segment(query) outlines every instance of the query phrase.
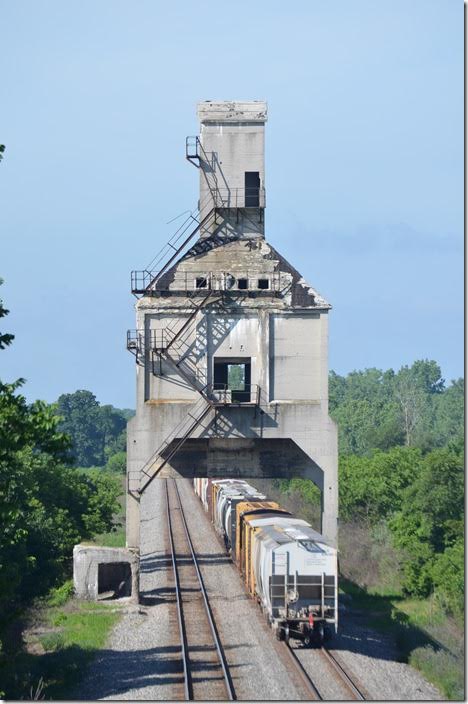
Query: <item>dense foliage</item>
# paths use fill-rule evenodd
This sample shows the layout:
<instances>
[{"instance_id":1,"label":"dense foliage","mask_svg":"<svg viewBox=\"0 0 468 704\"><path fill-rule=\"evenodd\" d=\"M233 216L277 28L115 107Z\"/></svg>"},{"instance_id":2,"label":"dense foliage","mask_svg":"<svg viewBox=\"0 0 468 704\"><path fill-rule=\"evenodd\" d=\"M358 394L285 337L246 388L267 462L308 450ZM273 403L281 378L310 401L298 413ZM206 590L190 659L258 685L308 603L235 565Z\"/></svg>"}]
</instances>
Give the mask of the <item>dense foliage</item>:
<instances>
[{"instance_id":1,"label":"dense foliage","mask_svg":"<svg viewBox=\"0 0 468 704\"><path fill-rule=\"evenodd\" d=\"M338 426L339 436L340 538L342 561L356 580L375 585L381 579L380 589L394 588L397 582L404 593L419 597L434 595L448 612L461 616L463 609L464 558L463 528L464 506L464 379L459 379L446 386L436 361L420 360L397 371L372 369L352 372L346 377L330 372L330 411ZM303 514L312 515L312 510L303 507L303 503L319 505L318 493L308 480L295 479L277 484L284 502L293 498Z\"/></svg>"},{"instance_id":2,"label":"dense foliage","mask_svg":"<svg viewBox=\"0 0 468 704\"><path fill-rule=\"evenodd\" d=\"M119 410L110 405L101 406L94 395L88 390L78 390L74 393L60 395L56 405L57 414L61 417L59 428L71 438L73 463L77 466L86 467L103 466L107 463L109 469L121 471L125 464L121 457L126 449L126 422L134 413L127 409Z\"/></svg>"},{"instance_id":3,"label":"dense foliage","mask_svg":"<svg viewBox=\"0 0 468 704\"><path fill-rule=\"evenodd\" d=\"M420 360L395 372L372 369L352 373L345 377L330 373L330 413L338 423L340 446L340 517L345 523L367 525L371 534L382 523L390 530L394 547L399 551L399 561L402 572L402 588L406 593L423 597L433 592L449 611L460 615L463 609L463 584L464 574L463 551L464 481L463 443L464 437L464 380L459 378L447 388L435 361Z\"/></svg>"},{"instance_id":4,"label":"dense foliage","mask_svg":"<svg viewBox=\"0 0 468 704\"><path fill-rule=\"evenodd\" d=\"M329 383L330 413L338 424L340 453L344 455L354 454L363 455L374 449L387 450L395 446L418 447L425 451L444 446L450 442L459 448L463 446L464 428L463 403L464 393L464 379L457 379L447 389L439 367L434 361L419 360L410 367L404 366L399 371L371 369L352 372L346 378L331 371Z\"/></svg>"},{"instance_id":5,"label":"dense foliage","mask_svg":"<svg viewBox=\"0 0 468 704\"><path fill-rule=\"evenodd\" d=\"M39 401L29 405L19 389L25 381L20 379L13 383L0 383L0 619L8 612L12 605L41 592L64 576L70 566L73 546L82 539L111 528L120 489L118 482L106 473L82 473L67 465L71 441L59 428L59 419L51 406ZM13 335L1 334L0 347L4 348L13 342ZM0 319L8 313L0 300Z\"/></svg>"}]
</instances>

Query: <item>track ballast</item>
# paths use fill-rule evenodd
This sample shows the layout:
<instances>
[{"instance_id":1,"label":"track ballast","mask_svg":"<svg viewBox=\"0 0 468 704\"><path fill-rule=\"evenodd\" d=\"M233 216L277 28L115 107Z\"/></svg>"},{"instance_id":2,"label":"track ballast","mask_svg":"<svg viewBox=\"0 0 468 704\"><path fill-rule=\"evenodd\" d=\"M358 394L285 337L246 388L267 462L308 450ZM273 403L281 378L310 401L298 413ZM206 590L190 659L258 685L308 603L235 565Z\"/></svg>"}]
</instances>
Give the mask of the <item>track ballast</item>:
<instances>
[{"instance_id":1,"label":"track ballast","mask_svg":"<svg viewBox=\"0 0 468 704\"><path fill-rule=\"evenodd\" d=\"M166 479L166 505L169 539L174 577L178 620L184 677L184 700L235 700L236 698L229 670L209 602L207 594L185 518L176 481L172 479Z\"/></svg>"}]
</instances>

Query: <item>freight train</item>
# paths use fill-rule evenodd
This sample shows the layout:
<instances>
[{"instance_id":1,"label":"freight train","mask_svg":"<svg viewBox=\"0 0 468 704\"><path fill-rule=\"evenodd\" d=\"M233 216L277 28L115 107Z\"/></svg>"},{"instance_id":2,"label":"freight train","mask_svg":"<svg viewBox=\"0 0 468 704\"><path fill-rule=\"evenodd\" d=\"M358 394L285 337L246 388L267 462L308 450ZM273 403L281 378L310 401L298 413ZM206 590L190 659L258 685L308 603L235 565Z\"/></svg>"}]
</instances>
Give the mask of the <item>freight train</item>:
<instances>
[{"instance_id":1,"label":"freight train","mask_svg":"<svg viewBox=\"0 0 468 704\"><path fill-rule=\"evenodd\" d=\"M243 480L196 478L194 482L194 490L210 517L216 531L223 540L227 551L241 574L246 590L260 605L279 640L298 639L308 646L323 644L338 629L338 574L337 551L305 521L296 517Z\"/></svg>"}]
</instances>

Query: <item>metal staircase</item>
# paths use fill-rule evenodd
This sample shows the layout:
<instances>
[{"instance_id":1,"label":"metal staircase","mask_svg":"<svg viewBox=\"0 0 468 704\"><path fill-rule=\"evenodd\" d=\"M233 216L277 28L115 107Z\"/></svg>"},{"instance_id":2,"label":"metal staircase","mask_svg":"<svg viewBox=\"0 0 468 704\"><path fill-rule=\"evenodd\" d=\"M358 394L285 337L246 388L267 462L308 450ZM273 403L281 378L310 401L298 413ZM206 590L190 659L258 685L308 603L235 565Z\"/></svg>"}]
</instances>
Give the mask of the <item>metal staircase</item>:
<instances>
[{"instance_id":1,"label":"metal staircase","mask_svg":"<svg viewBox=\"0 0 468 704\"><path fill-rule=\"evenodd\" d=\"M156 289L157 282L184 251L189 244L197 234L210 227L215 221L217 211L214 207L204 214L200 206L195 213L190 214L174 234L145 269L131 272L131 290L134 295L142 295L149 294Z\"/></svg>"},{"instance_id":2,"label":"metal staircase","mask_svg":"<svg viewBox=\"0 0 468 704\"><path fill-rule=\"evenodd\" d=\"M137 364L148 362L148 351L151 355L152 372L156 375L162 375L163 361L168 362L175 367L184 380L199 394L199 400L192 407L190 411L165 439L140 470L130 471L127 476L128 492L139 497L183 445L218 406L231 405L226 389L220 391L207 383L206 377L202 376L196 362L190 360L191 346L183 339L200 311L216 299L222 306L222 298L225 286L214 290L210 281L202 277L202 287L196 292L203 297L180 327L176 330L166 328L158 331L127 331L127 348L135 355ZM162 278L182 254L196 235L211 231L219 209L245 207L247 194L245 189L239 194L240 189L220 189L217 182L215 156L209 159L198 137L186 139L186 159L202 170L209 192L195 212L191 212L171 238L144 270L131 272L131 290L134 295L150 295L158 290L158 281L163 286ZM260 402L260 388L255 385L254 402L246 404L257 406ZM154 361L159 359L159 374ZM248 392L252 400L253 385Z\"/></svg>"},{"instance_id":3,"label":"metal staircase","mask_svg":"<svg viewBox=\"0 0 468 704\"><path fill-rule=\"evenodd\" d=\"M214 292L210 291L204 297L201 302L195 305L190 315L176 331L161 330L162 335L154 337L151 346L151 353L156 354L173 365L189 385L199 394L200 398L180 424L175 427L140 470L128 476L128 492L141 495L148 486L208 415L217 405L216 398L210 393L211 388L206 382L202 383L195 373L191 374L182 366L183 356L174 352L177 345L188 331L200 310L222 294L221 291Z\"/></svg>"},{"instance_id":4,"label":"metal staircase","mask_svg":"<svg viewBox=\"0 0 468 704\"><path fill-rule=\"evenodd\" d=\"M191 408L187 415L173 430L143 466L140 470L128 473L128 492L140 497L149 485L180 449L186 441L200 425L214 407L214 403L204 396Z\"/></svg>"}]
</instances>

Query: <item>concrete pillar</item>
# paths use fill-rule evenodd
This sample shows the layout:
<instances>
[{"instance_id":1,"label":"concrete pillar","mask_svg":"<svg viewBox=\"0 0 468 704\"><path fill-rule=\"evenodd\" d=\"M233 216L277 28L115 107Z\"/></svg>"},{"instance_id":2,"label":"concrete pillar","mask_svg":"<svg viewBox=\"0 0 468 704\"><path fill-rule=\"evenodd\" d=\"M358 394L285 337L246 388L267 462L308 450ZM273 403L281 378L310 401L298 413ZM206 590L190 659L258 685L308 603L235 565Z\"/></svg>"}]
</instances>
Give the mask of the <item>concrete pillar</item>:
<instances>
[{"instance_id":1,"label":"concrete pillar","mask_svg":"<svg viewBox=\"0 0 468 704\"><path fill-rule=\"evenodd\" d=\"M326 426L322 428L320 435L321 439L321 448L314 447L313 443L303 438L293 437L297 445L312 459L316 466L308 467L303 475L312 480L322 493L322 509L321 532L324 536L336 548L338 544L338 463L337 440L337 426L331 418L327 417Z\"/></svg>"},{"instance_id":2,"label":"concrete pillar","mask_svg":"<svg viewBox=\"0 0 468 704\"><path fill-rule=\"evenodd\" d=\"M140 502L134 495L127 492L126 499L126 544L127 548L138 550L140 549Z\"/></svg>"},{"instance_id":3,"label":"concrete pillar","mask_svg":"<svg viewBox=\"0 0 468 704\"><path fill-rule=\"evenodd\" d=\"M322 494L322 521L321 532L336 548L338 544L338 463L336 455L328 455L320 459L322 469L324 470L323 481L324 479Z\"/></svg>"}]
</instances>

